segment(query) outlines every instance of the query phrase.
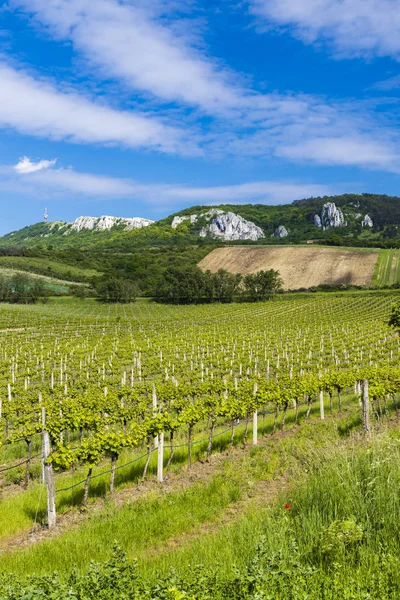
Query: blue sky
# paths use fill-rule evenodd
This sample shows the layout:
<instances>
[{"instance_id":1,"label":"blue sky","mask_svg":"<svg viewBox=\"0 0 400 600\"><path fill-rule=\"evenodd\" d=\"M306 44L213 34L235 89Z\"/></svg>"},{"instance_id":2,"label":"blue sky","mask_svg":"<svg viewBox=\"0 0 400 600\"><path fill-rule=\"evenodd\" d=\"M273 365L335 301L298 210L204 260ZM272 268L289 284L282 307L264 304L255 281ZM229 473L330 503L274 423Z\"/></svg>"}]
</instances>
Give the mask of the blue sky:
<instances>
[{"instance_id":1,"label":"blue sky","mask_svg":"<svg viewBox=\"0 0 400 600\"><path fill-rule=\"evenodd\" d=\"M399 93L400 89L400 0L6 0L0 0L0 187L1 209L0 234L41 220L45 206L52 220L72 220L81 215L139 216L158 219L189 205L251 202L275 204L310 196L347 192L370 192L400 195Z\"/></svg>"}]
</instances>

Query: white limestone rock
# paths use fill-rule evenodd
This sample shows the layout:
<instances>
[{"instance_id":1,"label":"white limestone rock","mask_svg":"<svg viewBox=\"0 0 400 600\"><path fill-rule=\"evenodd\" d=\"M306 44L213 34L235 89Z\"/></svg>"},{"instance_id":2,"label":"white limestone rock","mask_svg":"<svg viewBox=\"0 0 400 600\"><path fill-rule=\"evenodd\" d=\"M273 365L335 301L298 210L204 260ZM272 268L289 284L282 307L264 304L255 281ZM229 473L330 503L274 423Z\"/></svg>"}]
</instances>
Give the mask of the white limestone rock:
<instances>
[{"instance_id":1,"label":"white limestone rock","mask_svg":"<svg viewBox=\"0 0 400 600\"><path fill-rule=\"evenodd\" d=\"M215 211L214 214L216 214L210 223L201 229L199 233L200 237L210 237L222 239L225 241L246 240L251 240L255 241L261 238L265 237L263 230L252 222L246 220L242 217L231 212ZM209 211L208 215L211 215L212 211ZM207 216L207 212L205 214L201 216Z\"/></svg>"},{"instance_id":2,"label":"white limestone rock","mask_svg":"<svg viewBox=\"0 0 400 600\"><path fill-rule=\"evenodd\" d=\"M192 224L196 223L198 219L198 215L194 214L193 215L187 216L175 216L172 221L171 226L174 230L175 229L182 223L189 220L191 224Z\"/></svg>"},{"instance_id":3,"label":"white limestone rock","mask_svg":"<svg viewBox=\"0 0 400 600\"><path fill-rule=\"evenodd\" d=\"M288 236L289 234L288 230L283 226L282 225L278 227L277 227L271 237L279 238L283 238Z\"/></svg>"},{"instance_id":4,"label":"white limestone rock","mask_svg":"<svg viewBox=\"0 0 400 600\"><path fill-rule=\"evenodd\" d=\"M322 226L321 219L319 215L317 214L315 215L314 216L314 225L319 228L323 227Z\"/></svg>"},{"instance_id":5,"label":"white limestone rock","mask_svg":"<svg viewBox=\"0 0 400 600\"><path fill-rule=\"evenodd\" d=\"M368 227L372 228L374 224L371 218L368 214L366 214L363 219L361 224L363 228L364 227Z\"/></svg>"},{"instance_id":6,"label":"white limestone rock","mask_svg":"<svg viewBox=\"0 0 400 600\"><path fill-rule=\"evenodd\" d=\"M334 227L341 227L346 225L345 219L342 210L333 203L330 202L323 205L322 211L320 216L323 229Z\"/></svg>"},{"instance_id":7,"label":"white limestone rock","mask_svg":"<svg viewBox=\"0 0 400 600\"><path fill-rule=\"evenodd\" d=\"M88 217L80 216L71 225L71 229L78 232L85 230L109 230L116 225L123 225L125 230L138 229L151 225L154 221L147 219L137 217L131 218L123 218L108 216L101 216L100 218L92 217Z\"/></svg>"}]
</instances>

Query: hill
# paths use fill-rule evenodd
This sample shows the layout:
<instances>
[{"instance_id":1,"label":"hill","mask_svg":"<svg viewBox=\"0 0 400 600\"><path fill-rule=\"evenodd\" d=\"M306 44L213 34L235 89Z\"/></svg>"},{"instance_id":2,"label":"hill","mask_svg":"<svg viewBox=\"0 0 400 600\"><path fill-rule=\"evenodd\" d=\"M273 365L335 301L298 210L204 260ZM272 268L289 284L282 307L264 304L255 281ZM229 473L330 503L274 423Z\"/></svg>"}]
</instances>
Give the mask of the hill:
<instances>
[{"instance_id":1,"label":"hill","mask_svg":"<svg viewBox=\"0 0 400 600\"><path fill-rule=\"evenodd\" d=\"M215 249L236 246L284 247L304 244L310 241L321 246L358 248L385 249L386 254L380 254L376 271L370 266L361 279L378 285L398 283L400 277L397 250L400 246L400 198L368 194L304 199L285 205L272 206L247 204L239 205L228 204L217 207L195 206L171 215L157 222L137 217L123 218L107 216L99 217L79 217L73 222L38 223L0 237L0 261L11 262L11 267L68 281L91 283L101 275L134 281L141 295L153 296L165 271L170 267L193 267ZM360 281L360 277L351 275L336 267L332 270L330 264L316 268L319 273L325 272L324 277L306 277L307 281L325 281L329 270L335 273L334 280ZM307 287L301 281L298 287ZM270 264L262 259L260 264Z\"/></svg>"},{"instance_id":2,"label":"hill","mask_svg":"<svg viewBox=\"0 0 400 600\"><path fill-rule=\"evenodd\" d=\"M400 247L400 198L369 194L344 194L346 195L298 200L290 204L270 206L260 204L222 205L217 207L197 206L185 209L157 222L142 218L92 217L79 217L72 223L57 222L49 223L39 223L8 234L0 238L0 247L48 248L57 250L74 249L114 250L127 252L144 247L174 247L188 245L205 245L217 241L219 245L228 242L275 244L278 239L285 238L285 243L296 244L311 240L338 245Z\"/></svg>"},{"instance_id":3,"label":"hill","mask_svg":"<svg viewBox=\"0 0 400 600\"><path fill-rule=\"evenodd\" d=\"M368 286L372 284L379 257L379 252L344 249L340 248L305 247L265 247L261 248L253 247L228 247L215 249L198 264L204 271L209 270L214 273L219 269L224 269L234 273L245 275L262 270L274 269L279 271L283 280L285 289L292 289L309 288L321 285L345 285Z\"/></svg>"},{"instance_id":4,"label":"hill","mask_svg":"<svg viewBox=\"0 0 400 600\"><path fill-rule=\"evenodd\" d=\"M79 283L88 282L97 277L101 276L101 272L95 269L90 269L69 264L64 263L60 261L52 260L48 257L10 256L0 256L0 275L12 274L14 272L25 272L46 278L55 279L64 283Z\"/></svg>"}]
</instances>

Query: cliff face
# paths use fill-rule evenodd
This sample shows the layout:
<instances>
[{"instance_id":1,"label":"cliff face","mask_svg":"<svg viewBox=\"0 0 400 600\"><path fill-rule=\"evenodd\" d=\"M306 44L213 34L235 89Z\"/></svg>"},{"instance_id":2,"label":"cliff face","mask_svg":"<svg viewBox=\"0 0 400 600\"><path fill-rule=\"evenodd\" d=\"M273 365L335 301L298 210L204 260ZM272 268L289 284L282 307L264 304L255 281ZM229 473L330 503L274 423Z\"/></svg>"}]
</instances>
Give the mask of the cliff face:
<instances>
[{"instance_id":1,"label":"cliff face","mask_svg":"<svg viewBox=\"0 0 400 600\"><path fill-rule=\"evenodd\" d=\"M94 217L88 217L80 216L71 225L71 229L78 232L84 230L109 230L116 225L124 225L125 230L137 229L151 225L154 221L138 217L130 218L123 218L108 216L103 216L98 218Z\"/></svg>"},{"instance_id":2,"label":"cliff face","mask_svg":"<svg viewBox=\"0 0 400 600\"><path fill-rule=\"evenodd\" d=\"M366 214L363 219L361 225L362 223L362 227L368 227L372 228L374 224L371 218L368 214Z\"/></svg>"},{"instance_id":3,"label":"cliff face","mask_svg":"<svg viewBox=\"0 0 400 600\"><path fill-rule=\"evenodd\" d=\"M265 237L263 230L252 222L246 220L242 217L232 212L219 214L213 218L211 222L200 230L199 235L202 237L210 237L223 239L224 241L247 240L251 240L256 241L261 238Z\"/></svg>"},{"instance_id":4,"label":"cliff face","mask_svg":"<svg viewBox=\"0 0 400 600\"><path fill-rule=\"evenodd\" d=\"M252 222L232 212L227 212L217 209L213 209L199 214L195 214L188 216L175 216L172 221L171 226L174 230L183 222L188 221L192 224L198 223L199 218L211 221L198 232L201 237L210 237L224 240L224 241L247 240L255 240L265 237L263 230Z\"/></svg>"},{"instance_id":5,"label":"cliff face","mask_svg":"<svg viewBox=\"0 0 400 600\"><path fill-rule=\"evenodd\" d=\"M342 227L346 225L345 219L342 210L333 203L329 202L324 204L320 215L316 214L314 217L314 223L317 227L321 227L325 229L333 227Z\"/></svg>"}]
</instances>

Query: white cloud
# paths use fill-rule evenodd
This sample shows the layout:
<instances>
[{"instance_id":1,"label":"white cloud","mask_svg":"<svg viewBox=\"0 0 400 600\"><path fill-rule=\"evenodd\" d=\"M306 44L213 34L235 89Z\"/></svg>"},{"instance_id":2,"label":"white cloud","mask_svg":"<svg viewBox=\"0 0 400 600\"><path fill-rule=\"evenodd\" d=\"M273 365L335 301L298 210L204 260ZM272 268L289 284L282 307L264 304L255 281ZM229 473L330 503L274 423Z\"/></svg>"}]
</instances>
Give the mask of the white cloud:
<instances>
[{"instance_id":1,"label":"white cloud","mask_svg":"<svg viewBox=\"0 0 400 600\"><path fill-rule=\"evenodd\" d=\"M185 186L168 188L164 190L164 195L171 197L184 199L188 201L200 201L206 203L252 202L269 203L283 203L307 197L327 195L332 192L332 187L325 185L300 183L285 181L259 181L235 185L225 186L201 187L187 187Z\"/></svg>"},{"instance_id":2,"label":"white cloud","mask_svg":"<svg viewBox=\"0 0 400 600\"><path fill-rule=\"evenodd\" d=\"M208 56L205 49L196 48L190 31L183 32L165 14L183 2L129 0L10 0L12 6L21 8L31 15L56 39L71 42L76 50L88 61L93 74L101 79L110 77L124 83L127 88L142 93L154 110L155 98L167 113L181 119L182 130L139 112L117 111L71 92L62 92L49 84L8 68L4 76L0 65L0 78L11 91L8 95L0 87L0 123L32 135L90 143L108 143L184 154L203 154L212 159L229 155L285 158L293 161L308 160L313 163L332 165L350 164L364 168L393 171L400 143L392 124L368 110L362 103L333 103L326 98L297 94L258 93L240 82L238 75ZM267 22L290 28L305 40L313 42L319 35L330 36L338 51L339 43L360 43L363 35L339 35L343 27L360 27L360 21L372 19L371 27L377 28L381 18L381 9L372 17L377 0L341 0L248 0L255 12ZM327 152L327 146L334 147L349 139L362 141L362 153L345 151L346 163L339 150ZM389 4L400 4L400 0L379 0L384 13ZM212 119L197 119L199 111L212 115ZM315 148L324 145L324 151L318 157Z\"/></svg>"},{"instance_id":3,"label":"white cloud","mask_svg":"<svg viewBox=\"0 0 400 600\"><path fill-rule=\"evenodd\" d=\"M167 153L194 154L199 152L194 143L188 140L188 132L163 124L159 119L147 117L143 114L125 111L119 111L92 101L86 97L70 91L61 91L44 80L34 78L22 71L0 62L0 127L10 127L21 133L58 140L74 142L109 144L116 144L133 148L147 148Z\"/></svg>"},{"instance_id":4,"label":"white cloud","mask_svg":"<svg viewBox=\"0 0 400 600\"><path fill-rule=\"evenodd\" d=\"M323 196L334 192L332 186L288 181L260 181L234 185L195 187L177 184L147 184L134 180L109 177L95 174L77 172L72 169L56 169L31 171L25 178L16 177L14 167L0 166L0 189L14 191L31 196L47 197L52 196L83 197L97 199L128 198L134 201L143 201L155 207L172 207L185 201L189 203L198 202L208 204L252 202L267 203L280 203L311 196Z\"/></svg>"},{"instance_id":5,"label":"white cloud","mask_svg":"<svg viewBox=\"0 0 400 600\"><path fill-rule=\"evenodd\" d=\"M177 36L174 24L169 27L162 21L156 19L151 1L144 10L144 3L139 0L124 2L115 0L12 0L13 5L24 9L46 27L51 34L58 39L71 41L76 49L83 54L88 62L101 70L102 75L119 79L132 89L141 90L167 102L176 102L200 108L209 113L216 113L239 106L251 100L249 92L231 83L236 77L229 70L194 48L189 42L192 38L189 33L184 34L181 27Z\"/></svg>"},{"instance_id":6,"label":"white cloud","mask_svg":"<svg viewBox=\"0 0 400 600\"><path fill-rule=\"evenodd\" d=\"M278 150L280 156L291 159L312 161L318 164L326 165L330 164L348 166L354 166L356 160L359 166L365 167L380 168L384 170L400 173L400 157L395 148L390 152L390 146L370 139L364 139L360 137L343 136L334 138L320 138L310 139L298 144L283 146Z\"/></svg>"},{"instance_id":7,"label":"white cloud","mask_svg":"<svg viewBox=\"0 0 400 600\"><path fill-rule=\"evenodd\" d=\"M326 39L332 46L335 53L340 56L362 57L385 56L400 58L400 0L247 0L250 5L252 12L262 19L267 26L276 25L291 31L294 36L310 44Z\"/></svg>"},{"instance_id":8,"label":"white cloud","mask_svg":"<svg viewBox=\"0 0 400 600\"><path fill-rule=\"evenodd\" d=\"M57 159L51 160L40 160L39 162L35 163L25 156L20 159L18 163L13 167L18 173L23 174L27 174L43 170L43 169L47 169L55 165Z\"/></svg>"},{"instance_id":9,"label":"white cloud","mask_svg":"<svg viewBox=\"0 0 400 600\"><path fill-rule=\"evenodd\" d=\"M380 81L374 84L371 89L374 89L382 91L389 91L391 90L400 88L400 75L397 75L392 77L385 80Z\"/></svg>"}]
</instances>

